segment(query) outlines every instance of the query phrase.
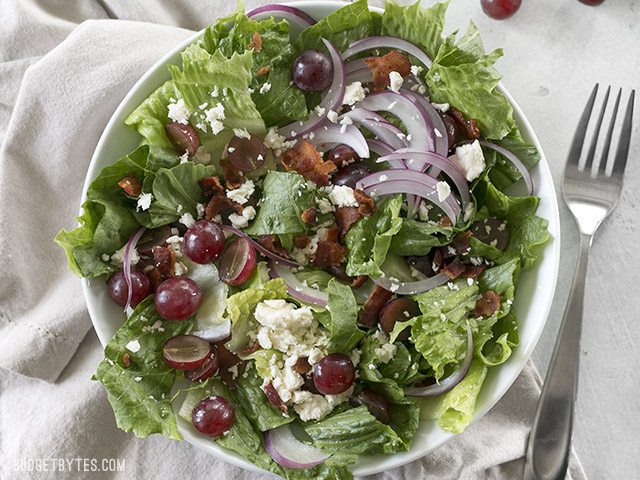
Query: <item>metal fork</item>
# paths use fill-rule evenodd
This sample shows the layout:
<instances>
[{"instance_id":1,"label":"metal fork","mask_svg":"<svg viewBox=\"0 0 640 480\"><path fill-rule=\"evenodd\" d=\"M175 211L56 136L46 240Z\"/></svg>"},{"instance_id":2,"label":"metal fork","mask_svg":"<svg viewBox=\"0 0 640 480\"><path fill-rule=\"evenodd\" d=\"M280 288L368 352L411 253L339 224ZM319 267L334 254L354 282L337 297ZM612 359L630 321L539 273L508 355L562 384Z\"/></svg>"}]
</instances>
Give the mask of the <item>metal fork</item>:
<instances>
[{"instance_id":1,"label":"metal fork","mask_svg":"<svg viewBox=\"0 0 640 480\"><path fill-rule=\"evenodd\" d=\"M584 165L580 166L580 160L589 122L599 88L596 84L583 112L573 139L564 173L563 192L564 200L574 217L580 233L580 242L578 263L549 368L541 394L527 448L524 473L524 480L564 480L567 471L572 434L574 406L577 390L585 281L590 247L595 233L601 223L614 209L620 196L631 137L635 90L631 92L625 114L614 159L608 158L622 90L618 92L604 142L600 164L596 167L594 160L600 130L609 98L610 86L607 90L601 110L597 118Z\"/></svg>"}]
</instances>

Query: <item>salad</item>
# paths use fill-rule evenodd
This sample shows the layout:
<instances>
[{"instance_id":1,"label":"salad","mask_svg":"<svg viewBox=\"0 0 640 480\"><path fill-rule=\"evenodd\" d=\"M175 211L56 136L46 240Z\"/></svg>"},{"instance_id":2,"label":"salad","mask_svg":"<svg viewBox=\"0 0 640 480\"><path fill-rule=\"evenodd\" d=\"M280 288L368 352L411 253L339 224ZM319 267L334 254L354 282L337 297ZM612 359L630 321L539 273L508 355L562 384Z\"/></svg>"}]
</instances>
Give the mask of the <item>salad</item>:
<instances>
[{"instance_id":1,"label":"salad","mask_svg":"<svg viewBox=\"0 0 640 480\"><path fill-rule=\"evenodd\" d=\"M171 77L130 113L125 123L141 135L140 147L102 170L89 187L77 229L60 232L55 241L66 250L71 270L82 277L104 279L111 299L124 310L122 325L108 344L94 377L105 387L119 427L140 437L158 433L180 440L179 422L262 468L286 478L351 478L349 467L362 456L407 451L422 418L435 418L442 429L459 433L469 424L488 369L504 363L518 344L518 322L513 307L520 270L532 267L548 237L546 221L535 215L538 206L528 169L540 159L537 150L522 139L510 104L497 88L500 77L493 66L502 51L486 53L473 23L463 35L443 36L444 2L427 9L387 3L384 14L370 12L366 0L358 0L317 21L294 7L271 5L245 13L243 8L213 24L182 52L182 65L168 65Z\"/></svg>"}]
</instances>

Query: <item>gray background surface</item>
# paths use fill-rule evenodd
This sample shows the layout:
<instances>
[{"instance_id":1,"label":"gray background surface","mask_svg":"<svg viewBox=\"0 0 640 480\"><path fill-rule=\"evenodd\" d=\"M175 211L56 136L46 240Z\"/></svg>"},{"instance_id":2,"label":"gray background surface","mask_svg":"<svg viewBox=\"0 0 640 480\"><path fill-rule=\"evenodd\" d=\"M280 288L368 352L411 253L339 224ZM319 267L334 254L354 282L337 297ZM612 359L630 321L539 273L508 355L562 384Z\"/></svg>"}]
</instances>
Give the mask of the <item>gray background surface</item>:
<instances>
[{"instance_id":1,"label":"gray background surface","mask_svg":"<svg viewBox=\"0 0 640 480\"><path fill-rule=\"evenodd\" d=\"M513 18L500 22L492 20L482 13L479 0L451 1L448 23L449 30L465 28L470 16L480 29L487 49L504 48L505 56L497 65L504 76L504 84L523 109L538 135L546 155L560 196L564 163L578 118L596 81L603 86L622 87L627 95L631 88L640 89L640 3L635 0L608 0L598 7L589 7L576 0L523 0L521 8ZM624 191L617 208L600 229L593 245L585 301L580 380L574 437L574 445L589 479L631 479L640 477L640 300L637 289L640 269L638 204L637 191L640 184L640 101L636 100L636 117ZM562 248L559 280L553 307L544 332L534 353L534 360L543 375L548 365L570 286L577 255L578 236L572 217L561 200L560 213L562 228Z\"/></svg>"}]
</instances>

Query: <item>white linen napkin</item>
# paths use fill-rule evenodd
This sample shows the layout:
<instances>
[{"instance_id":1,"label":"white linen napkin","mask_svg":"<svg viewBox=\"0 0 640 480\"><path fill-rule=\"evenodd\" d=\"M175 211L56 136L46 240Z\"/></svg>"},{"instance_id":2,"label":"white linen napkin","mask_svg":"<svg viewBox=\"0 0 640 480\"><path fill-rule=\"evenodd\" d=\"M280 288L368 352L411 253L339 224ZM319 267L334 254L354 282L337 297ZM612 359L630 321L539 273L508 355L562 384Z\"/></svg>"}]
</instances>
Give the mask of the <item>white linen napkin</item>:
<instances>
[{"instance_id":1,"label":"white linen napkin","mask_svg":"<svg viewBox=\"0 0 640 480\"><path fill-rule=\"evenodd\" d=\"M214 1L195 5L176 1L135 3L74 1L61 4L39 0L10 0L0 3L0 141L0 405L0 478L85 478L78 471L24 472L19 465L33 458L125 458L126 470L119 473L91 473L91 478L156 478L182 476L204 479L214 473L221 478L247 479L259 476L221 462L188 445L157 437L141 440L117 430L102 387L89 380L103 353L92 330L78 279L67 270L64 254L51 240L60 227L73 227L86 169L98 139L112 113L134 82L160 57L193 32L160 23L198 28L234 8ZM380 479L500 479L521 477L523 453L541 383L531 363L506 395L491 412L461 436L426 457L407 466L374 477ZM586 479L576 459L572 456L570 479ZM118 20L87 20L75 28L83 19L113 17L141 19L147 23Z\"/></svg>"}]
</instances>

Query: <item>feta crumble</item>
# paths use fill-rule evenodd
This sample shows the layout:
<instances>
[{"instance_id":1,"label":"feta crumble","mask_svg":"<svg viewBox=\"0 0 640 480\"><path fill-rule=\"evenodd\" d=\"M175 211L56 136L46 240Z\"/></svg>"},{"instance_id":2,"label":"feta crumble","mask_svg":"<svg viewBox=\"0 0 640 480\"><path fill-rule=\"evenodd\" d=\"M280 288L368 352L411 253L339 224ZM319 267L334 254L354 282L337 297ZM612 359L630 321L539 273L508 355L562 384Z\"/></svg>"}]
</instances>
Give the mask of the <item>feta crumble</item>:
<instances>
[{"instance_id":1,"label":"feta crumble","mask_svg":"<svg viewBox=\"0 0 640 480\"><path fill-rule=\"evenodd\" d=\"M179 220L180 223L184 225L188 228L195 223L195 219L193 217L191 213L187 212L183 214L182 214Z\"/></svg>"},{"instance_id":2,"label":"feta crumble","mask_svg":"<svg viewBox=\"0 0 640 480\"><path fill-rule=\"evenodd\" d=\"M340 185L334 186L329 195L329 200L337 207L357 207L358 203L354 195L354 190L346 185Z\"/></svg>"},{"instance_id":3,"label":"feta crumble","mask_svg":"<svg viewBox=\"0 0 640 480\"><path fill-rule=\"evenodd\" d=\"M272 85L270 83L266 82L261 86L261 87L259 91L260 94L265 94L270 91Z\"/></svg>"},{"instance_id":4,"label":"feta crumble","mask_svg":"<svg viewBox=\"0 0 640 480\"><path fill-rule=\"evenodd\" d=\"M229 215L229 219L234 227L239 229L246 228L250 221L254 219L256 215L256 209L252 206L248 206L243 209L242 215L234 214Z\"/></svg>"},{"instance_id":5,"label":"feta crumble","mask_svg":"<svg viewBox=\"0 0 640 480\"><path fill-rule=\"evenodd\" d=\"M389 76L390 84L388 88L393 91L397 93L402 86L404 81L403 77L396 71L390 71Z\"/></svg>"},{"instance_id":6,"label":"feta crumble","mask_svg":"<svg viewBox=\"0 0 640 480\"><path fill-rule=\"evenodd\" d=\"M255 190L255 183L251 180L245 180L237 189L229 190L227 191L226 196L230 199L236 202L241 205L246 204L251 196Z\"/></svg>"},{"instance_id":7,"label":"feta crumble","mask_svg":"<svg viewBox=\"0 0 640 480\"><path fill-rule=\"evenodd\" d=\"M134 339L127 343L125 347L128 350L133 353L137 353L141 349L141 345L137 339Z\"/></svg>"},{"instance_id":8,"label":"feta crumble","mask_svg":"<svg viewBox=\"0 0 640 480\"><path fill-rule=\"evenodd\" d=\"M473 181L481 175L486 166L485 159L480 145L477 139L473 143L462 145L456 148L455 154L448 158L458 165L465 175L466 181Z\"/></svg>"},{"instance_id":9,"label":"feta crumble","mask_svg":"<svg viewBox=\"0 0 640 480\"><path fill-rule=\"evenodd\" d=\"M154 196L150 193L141 193L138 198L137 201L136 211L141 211L139 210L145 211L149 209Z\"/></svg>"},{"instance_id":10,"label":"feta crumble","mask_svg":"<svg viewBox=\"0 0 640 480\"><path fill-rule=\"evenodd\" d=\"M338 119L338 113L333 110L329 110L329 111L327 114L327 118L330 122L335 123L337 123Z\"/></svg>"},{"instance_id":11,"label":"feta crumble","mask_svg":"<svg viewBox=\"0 0 640 480\"><path fill-rule=\"evenodd\" d=\"M321 214L326 214L334 211L336 209L335 208L330 201L326 198L319 197L315 199Z\"/></svg>"},{"instance_id":12,"label":"feta crumble","mask_svg":"<svg viewBox=\"0 0 640 480\"><path fill-rule=\"evenodd\" d=\"M186 106L183 99L179 99L174 103L169 103L168 108L168 117L175 122L186 125L188 122L190 115L190 111Z\"/></svg>"},{"instance_id":13,"label":"feta crumble","mask_svg":"<svg viewBox=\"0 0 640 480\"><path fill-rule=\"evenodd\" d=\"M448 183L443 181L439 181L436 185L436 189L438 197L438 200L441 202L445 201L450 195L451 193L451 189Z\"/></svg>"},{"instance_id":14,"label":"feta crumble","mask_svg":"<svg viewBox=\"0 0 640 480\"><path fill-rule=\"evenodd\" d=\"M252 135L248 132L246 128L233 128L234 135L240 138L250 139Z\"/></svg>"},{"instance_id":15,"label":"feta crumble","mask_svg":"<svg viewBox=\"0 0 640 480\"><path fill-rule=\"evenodd\" d=\"M439 112L446 113L450 108L450 104L448 103L436 103L432 102L431 104L435 109L441 111Z\"/></svg>"},{"instance_id":16,"label":"feta crumble","mask_svg":"<svg viewBox=\"0 0 640 480\"><path fill-rule=\"evenodd\" d=\"M356 81L346 86L343 102L343 104L347 105L352 106L356 103L363 100L366 95L361 83L362 82Z\"/></svg>"}]
</instances>

